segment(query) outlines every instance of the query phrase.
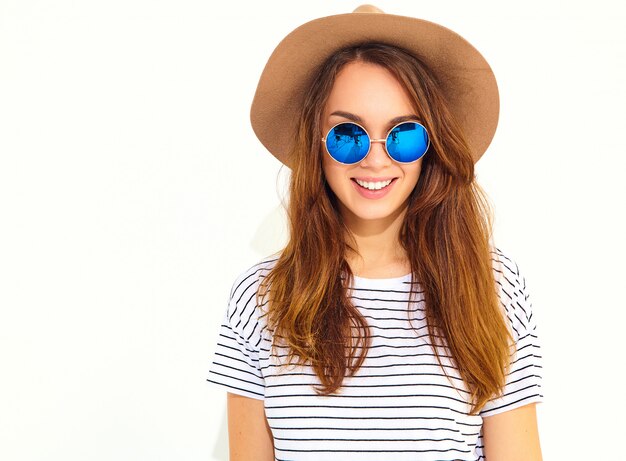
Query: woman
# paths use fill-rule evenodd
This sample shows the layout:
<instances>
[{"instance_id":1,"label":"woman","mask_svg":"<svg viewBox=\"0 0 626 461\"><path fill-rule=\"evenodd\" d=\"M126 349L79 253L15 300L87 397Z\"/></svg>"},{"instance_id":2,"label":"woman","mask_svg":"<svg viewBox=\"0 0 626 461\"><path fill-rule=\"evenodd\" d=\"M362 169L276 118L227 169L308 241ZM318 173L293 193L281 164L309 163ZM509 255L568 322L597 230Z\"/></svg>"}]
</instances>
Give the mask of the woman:
<instances>
[{"instance_id":1,"label":"woman","mask_svg":"<svg viewBox=\"0 0 626 461\"><path fill-rule=\"evenodd\" d=\"M272 154L292 169L288 210L291 237L284 250L247 269L235 280L208 381L228 388L228 419L231 460L450 460L529 461L542 460L534 405L542 400L540 351L525 282L515 263L491 243L491 221L487 203L474 179L474 164L490 144L498 119L498 92L491 69L479 52L454 32L427 21L385 14L374 7L364 5L352 13L313 20L292 32L278 45L263 71L252 106L251 118L255 133Z\"/></svg>"}]
</instances>

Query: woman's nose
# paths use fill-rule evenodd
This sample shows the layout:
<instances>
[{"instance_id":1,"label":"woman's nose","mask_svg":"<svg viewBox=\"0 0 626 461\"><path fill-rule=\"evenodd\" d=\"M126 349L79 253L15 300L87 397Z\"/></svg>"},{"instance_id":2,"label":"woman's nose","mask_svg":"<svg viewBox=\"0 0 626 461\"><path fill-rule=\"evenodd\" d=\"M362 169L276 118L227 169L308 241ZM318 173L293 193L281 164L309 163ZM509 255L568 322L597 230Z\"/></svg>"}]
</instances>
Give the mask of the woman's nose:
<instances>
[{"instance_id":1,"label":"woman's nose","mask_svg":"<svg viewBox=\"0 0 626 461\"><path fill-rule=\"evenodd\" d=\"M391 160L386 151L385 144L386 140L371 140L370 143L370 150L368 154L361 162L361 166L366 167L374 167L387 166L391 161Z\"/></svg>"}]
</instances>

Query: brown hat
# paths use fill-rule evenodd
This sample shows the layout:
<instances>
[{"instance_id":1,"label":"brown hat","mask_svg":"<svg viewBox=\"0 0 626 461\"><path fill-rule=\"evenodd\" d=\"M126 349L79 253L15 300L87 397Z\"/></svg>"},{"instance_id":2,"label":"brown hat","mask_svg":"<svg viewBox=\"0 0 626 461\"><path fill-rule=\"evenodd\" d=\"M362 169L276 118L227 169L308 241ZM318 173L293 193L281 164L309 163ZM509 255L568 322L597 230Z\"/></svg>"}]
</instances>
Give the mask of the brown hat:
<instances>
[{"instance_id":1,"label":"brown hat","mask_svg":"<svg viewBox=\"0 0 626 461\"><path fill-rule=\"evenodd\" d=\"M295 124L304 100L304 96L318 67L335 52L345 47L367 42L379 42L404 48L422 60L436 75L452 111L463 129L471 148L475 163L481 157L491 142L497 126L499 111L499 96L496 80L491 68L481 53L462 37L450 29L429 21L410 17L386 14L372 5L362 5L350 13L324 17L307 22L291 32L280 42L271 55L261 75L252 104L250 116L253 129L260 141L277 159L289 167L288 150L295 135Z\"/></svg>"}]
</instances>

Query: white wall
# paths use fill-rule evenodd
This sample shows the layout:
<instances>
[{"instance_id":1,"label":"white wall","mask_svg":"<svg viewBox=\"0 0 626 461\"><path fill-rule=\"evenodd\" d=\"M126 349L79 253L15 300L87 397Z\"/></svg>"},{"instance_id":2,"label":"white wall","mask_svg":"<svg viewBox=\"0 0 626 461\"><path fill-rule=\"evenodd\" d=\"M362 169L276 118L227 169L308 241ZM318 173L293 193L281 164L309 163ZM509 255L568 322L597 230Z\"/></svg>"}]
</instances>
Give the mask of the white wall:
<instances>
[{"instance_id":1,"label":"white wall","mask_svg":"<svg viewBox=\"0 0 626 461\"><path fill-rule=\"evenodd\" d=\"M232 281L241 270L280 247L285 236L278 196L287 174L277 177L280 165L256 140L248 122L249 107L259 74L274 46L290 30L315 17L352 11L359 1L273 2L213 2L193 0L0 1L0 460L22 461L227 460L225 395L204 381ZM379 0L376 4L387 12L422 17L455 29L482 51L494 68L501 90L502 111L497 136L477 166L479 178L496 206L496 241L517 260L527 278L543 342L546 402L538 407L545 460L614 459L626 409L615 367L623 361L625 196L626 49L625 16L614 1L530 1L522 4L492 0L419 2Z\"/></svg>"}]
</instances>

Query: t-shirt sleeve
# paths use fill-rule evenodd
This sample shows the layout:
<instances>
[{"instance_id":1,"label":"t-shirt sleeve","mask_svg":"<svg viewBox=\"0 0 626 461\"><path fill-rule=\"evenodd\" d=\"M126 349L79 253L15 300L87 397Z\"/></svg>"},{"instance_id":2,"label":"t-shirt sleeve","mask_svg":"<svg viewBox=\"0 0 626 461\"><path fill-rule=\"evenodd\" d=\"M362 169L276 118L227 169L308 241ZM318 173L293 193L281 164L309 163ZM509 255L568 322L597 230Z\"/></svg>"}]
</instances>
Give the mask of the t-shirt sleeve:
<instances>
[{"instance_id":1,"label":"t-shirt sleeve","mask_svg":"<svg viewBox=\"0 0 626 461\"><path fill-rule=\"evenodd\" d=\"M530 403L538 403L543 401L542 384L542 357L538 330L533 313L532 305L525 278L520 272L516 263L500 253L500 258L502 265L502 270L499 277L501 302L503 303L514 340L510 370L506 378L506 382L503 394L488 401L480 412L481 416L490 416L517 408Z\"/></svg>"},{"instance_id":2,"label":"t-shirt sleeve","mask_svg":"<svg viewBox=\"0 0 626 461\"><path fill-rule=\"evenodd\" d=\"M219 330L218 340L213 359L209 369L207 381L232 393L261 400L264 399L264 378L260 369L259 356L259 348L260 338L255 296L256 292L254 285L245 281L240 281L241 277L235 283L231 292L231 296Z\"/></svg>"}]
</instances>

